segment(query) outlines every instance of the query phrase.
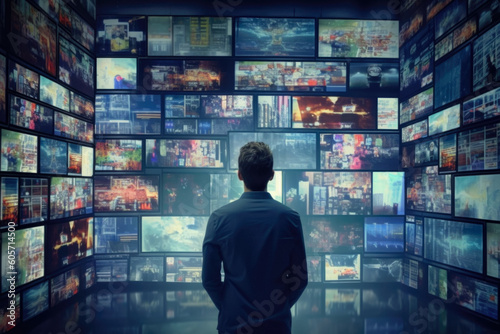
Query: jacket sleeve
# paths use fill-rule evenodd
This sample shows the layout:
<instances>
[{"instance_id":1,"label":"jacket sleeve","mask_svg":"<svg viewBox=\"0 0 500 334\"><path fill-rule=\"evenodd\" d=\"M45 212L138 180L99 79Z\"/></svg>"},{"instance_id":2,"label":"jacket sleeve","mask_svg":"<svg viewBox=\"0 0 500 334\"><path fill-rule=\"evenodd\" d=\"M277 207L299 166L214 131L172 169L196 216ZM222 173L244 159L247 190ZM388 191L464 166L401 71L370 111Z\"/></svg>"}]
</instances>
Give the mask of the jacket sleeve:
<instances>
[{"instance_id":1,"label":"jacket sleeve","mask_svg":"<svg viewBox=\"0 0 500 334\"><path fill-rule=\"evenodd\" d=\"M216 307L220 310L222 302L222 296L223 284L221 280L221 265L222 259L219 246L216 239L215 234L217 221L213 214L209 219L203 244L202 280L203 286L212 300Z\"/></svg>"},{"instance_id":2,"label":"jacket sleeve","mask_svg":"<svg viewBox=\"0 0 500 334\"><path fill-rule=\"evenodd\" d=\"M295 213L294 221L296 225L295 246L292 250L290 257L290 268L283 277L284 280L292 284L288 286L290 290L288 300L290 307L295 304L304 291L308 283L308 275L306 255L303 234L301 221L299 215Z\"/></svg>"}]
</instances>

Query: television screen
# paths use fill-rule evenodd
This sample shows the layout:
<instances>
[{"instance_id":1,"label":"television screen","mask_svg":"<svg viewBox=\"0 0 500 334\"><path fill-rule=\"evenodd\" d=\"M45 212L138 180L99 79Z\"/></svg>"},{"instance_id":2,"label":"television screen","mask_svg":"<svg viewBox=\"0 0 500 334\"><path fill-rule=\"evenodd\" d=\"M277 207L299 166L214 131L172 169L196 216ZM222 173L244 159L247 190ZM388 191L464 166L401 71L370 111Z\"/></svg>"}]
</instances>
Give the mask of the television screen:
<instances>
[{"instance_id":1,"label":"television screen","mask_svg":"<svg viewBox=\"0 0 500 334\"><path fill-rule=\"evenodd\" d=\"M48 219L49 204L48 193L49 195L48 179L42 178L21 178L20 185L20 224L27 224L45 221Z\"/></svg>"},{"instance_id":2,"label":"television screen","mask_svg":"<svg viewBox=\"0 0 500 334\"><path fill-rule=\"evenodd\" d=\"M146 54L146 16L119 16L117 17L99 17L97 20L97 40L97 54L129 55L141 56Z\"/></svg>"},{"instance_id":3,"label":"television screen","mask_svg":"<svg viewBox=\"0 0 500 334\"><path fill-rule=\"evenodd\" d=\"M185 139L146 139L146 152L145 154L147 167L175 167L198 168L224 168L225 142L221 140Z\"/></svg>"},{"instance_id":4,"label":"television screen","mask_svg":"<svg viewBox=\"0 0 500 334\"><path fill-rule=\"evenodd\" d=\"M150 60L141 60L140 65L142 76L142 82L145 89L156 91L216 91L221 90L221 84L225 82L222 78L225 74L228 64L221 61L203 60Z\"/></svg>"},{"instance_id":5,"label":"television screen","mask_svg":"<svg viewBox=\"0 0 500 334\"><path fill-rule=\"evenodd\" d=\"M428 135L428 124L427 119L424 119L424 120L414 123L404 127L402 127L402 143L408 142L427 137Z\"/></svg>"},{"instance_id":6,"label":"television screen","mask_svg":"<svg viewBox=\"0 0 500 334\"><path fill-rule=\"evenodd\" d=\"M423 250L423 218L417 217L411 215L407 215L405 225L405 252L406 252L412 255L423 256L422 248Z\"/></svg>"},{"instance_id":7,"label":"television screen","mask_svg":"<svg viewBox=\"0 0 500 334\"><path fill-rule=\"evenodd\" d=\"M137 58L97 58L96 69L96 75L97 89L124 90L137 88Z\"/></svg>"},{"instance_id":8,"label":"television screen","mask_svg":"<svg viewBox=\"0 0 500 334\"><path fill-rule=\"evenodd\" d=\"M346 255L348 254L325 254L325 282L338 281L359 281L361 278L361 254Z\"/></svg>"},{"instance_id":9,"label":"television screen","mask_svg":"<svg viewBox=\"0 0 500 334\"><path fill-rule=\"evenodd\" d=\"M419 31L422 27L424 23L424 10L421 6L413 9L409 15L403 15L404 19L400 20L399 37L399 45L400 47L404 44Z\"/></svg>"},{"instance_id":10,"label":"television screen","mask_svg":"<svg viewBox=\"0 0 500 334\"><path fill-rule=\"evenodd\" d=\"M373 215L403 215L405 212L405 184L404 180L405 174L404 172L373 172Z\"/></svg>"},{"instance_id":11,"label":"television screen","mask_svg":"<svg viewBox=\"0 0 500 334\"><path fill-rule=\"evenodd\" d=\"M492 118L500 115L500 88L493 90L489 91L476 97L463 102L463 125L466 125Z\"/></svg>"},{"instance_id":12,"label":"television screen","mask_svg":"<svg viewBox=\"0 0 500 334\"><path fill-rule=\"evenodd\" d=\"M415 149L414 145L408 145L402 147L401 167L406 169L409 168L414 167L415 161Z\"/></svg>"},{"instance_id":13,"label":"television screen","mask_svg":"<svg viewBox=\"0 0 500 334\"><path fill-rule=\"evenodd\" d=\"M351 20L329 19L319 19L318 38L318 57L332 57L377 58L398 58L398 50L399 22L386 20Z\"/></svg>"},{"instance_id":14,"label":"television screen","mask_svg":"<svg viewBox=\"0 0 500 334\"><path fill-rule=\"evenodd\" d=\"M344 253L361 252L363 248L363 224L361 218L357 217L344 217L340 219L313 217L304 217L303 224L306 250L309 254L321 252L332 253Z\"/></svg>"},{"instance_id":15,"label":"television screen","mask_svg":"<svg viewBox=\"0 0 500 334\"><path fill-rule=\"evenodd\" d=\"M340 97L332 96L294 96L292 110L292 128L315 128L338 129L374 129L376 126L376 120L375 103L374 99L366 98Z\"/></svg>"},{"instance_id":16,"label":"television screen","mask_svg":"<svg viewBox=\"0 0 500 334\"><path fill-rule=\"evenodd\" d=\"M444 300L448 300L448 274L447 270L437 267L430 265L428 267L428 293Z\"/></svg>"},{"instance_id":17,"label":"television screen","mask_svg":"<svg viewBox=\"0 0 500 334\"><path fill-rule=\"evenodd\" d=\"M102 212L137 211L159 211L159 198L158 194L159 180L159 175L140 175L138 176L94 176L95 186L95 212Z\"/></svg>"},{"instance_id":18,"label":"television screen","mask_svg":"<svg viewBox=\"0 0 500 334\"><path fill-rule=\"evenodd\" d=\"M450 33L438 42L435 45L435 55L434 60L436 61L440 59L447 54L453 50L453 35L454 34Z\"/></svg>"},{"instance_id":19,"label":"television screen","mask_svg":"<svg viewBox=\"0 0 500 334\"><path fill-rule=\"evenodd\" d=\"M485 175L479 175L457 176L454 178L455 184L455 191L454 195L455 201L455 207L454 214L458 217L464 217L476 219L482 219L500 221L500 174L489 174Z\"/></svg>"},{"instance_id":20,"label":"television screen","mask_svg":"<svg viewBox=\"0 0 500 334\"><path fill-rule=\"evenodd\" d=\"M450 135L439 137L439 150L440 154L439 159L439 173L455 172L457 168L457 134L450 134Z\"/></svg>"},{"instance_id":21,"label":"television screen","mask_svg":"<svg viewBox=\"0 0 500 334\"><path fill-rule=\"evenodd\" d=\"M364 237L365 252L374 253L391 253L404 252L404 217L365 217L364 232Z\"/></svg>"},{"instance_id":22,"label":"television screen","mask_svg":"<svg viewBox=\"0 0 500 334\"><path fill-rule=\"evenodd\" d=\"M254 129L253 117L247 117L243 118L228 119L222 118L207 120L200 120L198 128L198 134L203 134L226 135L232 131L253 131Z\"/></svg>"},{"instance_id":23,"label":"television screen","mask_svg":"<svg viewBox=\"0 0 500 334\"><path fill-rule=\"evenodd\" d=\"M142 140L127 140L123 139L113 140L96 140L96 163L95 167L96 171L138 171L142 170Z\"/></svg>"},{"instance_id":24,"label":"television screen","mask_svg":"<svg viewBox=\"0 0 500 334\"><path fill-rule=\"evenodd\" d=\"M66 300L72 297L78 293L80 289L80 268L78 267L58 275L51 279L51 308Z\"/></svg>"},{"instance_id":25,"label":"television screen","mask_svg":"<svg viewBox=\"0 0 500 334\"><path fill-rule=\"evenodd\" d=\"M10 124L35 131L49 134L53 134L54 124L53 125L54 114L53 110L35 103L13 95L10 95Z\"/></svg>"},{"instance_id":26,"label":"television screen","mask_svg":"<svg viewBox=\"0 0 500 334\"><path fill-rule=\"evenodd\" d=\"M189 174L185 173L169 173L163 175L163 213L166 215L198 215L205 216L209 215L210 203L210 175L206 173Z\"/></svg>"},{"instance_id":27,"label":"television screen","mask_svg":"<svg viewBox=\"0 0 500 334\"><path fill-rule=\"evenodd\" d=\"M173 53L172 48L172 16L148 16L148 56L172 56Z\"/></svg>"},{"instance_id":28,"label":"television screen","mask_svg":"<svg viewBox=\"0 0 500 334\"><path fill-rule=\"evenodd\" d=\"M433 80L434 60L434 29L433 20L425 25L416 35L401 48L400 53L400 90L401 96L411 96L427 85L432 84Z\"/></svg>"},{"instance_id":29,"label":"television screen","mask_svg":"<svg viewBox=\"0 0 500 334\"><path fill-rule=\"evenodd\" d=\"M183 17L175 16L172 18L173 34L173 56L231 56L232 52L232 17Z\"/></svg>"},{"instance_id":30,"label":"television screen","mask_svg":"<svg viewBox=\"0 0 500 334\"><path fill-rule=\"evenodd\" d=\"M40 76L40 101L65 111L70 111L70 94L68 89L57 83L43 76Z\"/></svg>"},{"instance_id":31,"label":"television screen","mask_svg":"<svg viewBox=\"0 0 500 334\"><path fill-rule=\"evenodd\" d=\"M212 130L211 129L211 120L186 119L165 119L165 132L168 134L186 134L190 135L195 134L210 134Z\"/></svg>"},{"instance_id":32,"label":"television screen","mask_svg":"<svg viewBox=\"0 0 500 334\"><path fill-rule=\"evenodd\" d=\"M48 280L23 291L22 301L23 300L22 306L23 312L23 321L26 321L48 310L49 308L49 284Z\"/></svg>"},{"instance_id":33,"label":"television screen","mask_svg":"<svg viewBox=\"0 0 500 334\"><path fill-rule=\"evenodd\" d=\"M12 61L9 62L8 87L9 89L32 98L38 99L39 95L40 75L36 72L31 70ZM5 57L2 68L2 73L5 69Z\"/></svg>"},{"instance_id":34,"label":"television screen","mask_svg":"<svg viewBox=\"0 0 500 334\"><path fill-rule=\"evenodd\" d=\"M93 96L95 88L94 83L95 62L93 58L76 46L61 36L59 38L59 80L89 96Z\"/></svg>"},{"instance_id":35,"label":"television screen","mask_svg":"<svg viewBox=\"0 0 500 334\"><path fill-rule=\"evenodd\" d=\"M460 104L456 105L448 108L430 115L428 116L429 124L429 136L430 136L446 132L460 127Z\"/></svg>"},{"instance_id":36,"label":"television screen","mask_svg":"<svg viewBox=\"0 0 500 334\"><path fill-rule=\"evenodd\" d=\"M399 134L340 134L320 133L320 168L331 170L338 169L357 170L362 169L373 170L398 169L399 153Z\"/></svg>"},{"instance_id":37,"label":"television screen","mask_svg":"<svg viewBox=\"0 0 500 334\"><path fill-rule=\"evenodd\" d=\"M65 138L76 140L88 143L93 143L94 139L94 127L93 123L84 121L67 115L59 112L55 112L54 117L54 135L59 136Z\"/></svg>"},{"instance_id":38,"label":"television screen","mask_svg":"<svg viewBox=\"0 0 500 334\"><path fill-rule=\"evenodd\" d=\"M467 13L467 8L465 0L455 0L447 6L435 16L435 38L437 39L441 36L445 34L448 30L454 26L459 22L466 17Z\"/></svg>"},{"instance_id":39,"label":"television screen","mask_svg":"<svg viewBox=\"0 0 500 334\"><path fill-rule=\"evenodd\" d=\"M166 256L166 282L187 283L201 283L202 267L203 257L176 257Z\"/></svg>"},{"instance_id":40,"label":"television screen","mask_svg":"<svg viewBox=\"0 0 500 334\"><path fill-rule=\"evenodd\" d=\"M500 123L496 123L461 132L458 135L458 171L485 170L490 170L497 169L500 164L500 154L498 149L497 142L500 136Z\"/></svg>"},{"instance_id":41,"label":"television screen","mask_svg":"<svg viewBox=\"0 0 500 334\"><path fill-rule=\"evenodd\" d=\"M2 154L1 161L1 172L8 172L37 173L38 144L37 137L35 136L3 129L2 128L1 149Z\"/></svg>"},{"instance_id":42,"label":"television screen","mask_svg":"<svg viewBox=\"0 0 500 334\"><path fill-rule=\"evenodd\" d=\"M425 240L424 257L430 260L472 271L479 273L483 273L483 225L479 224L461 222L430 218L425 218Z\"/></svg>"},{"instance_id":43,"label":"television screen","mask_svg":"<svg viewBox=\"0 0 500 334\"><path fill-rule=\"evenodd\" d=\"M18 43L12 50L14 54L28 63L33 65L54 76L56 75L56 66L57 52L56 48L57 40L57 25L47 16L25 0L14 0L10 2L10 33L18 39L23 41L23 43Z\"/></svg>"},{"instance_id":44,"label":"television screen","mask_svg":"<svg viewBox=\"0 0 500 334\"><path fill-rule=\"evenodd\" d=\"M82 219L56 224L49 225L47 229L47 239L49 248L47 272L51 272L69 265L89 256L93 255L93 218L84 218Z\"/></svg>"},{"instance_id":45,"label":"television screen","mask_svg":"<svg viewBox=\"0 0 500 334\"><path fill-rule=\"evenodd\" d=\"M76 176L81 175L83 162L82 149L83 148L81 145L70 143L68 143L68 157L67 161L68 171L68 175L74 175Z\"/></svg>"},{"instance_id":46,"label":"television screen","mask_svg":"<svg viewBox=\"0 0 500 334\"><path fill-rule=\"evenodd\" d=\"M58 1L42 0L35 0L34 2L43 10L44 10L46 14L48 14L51 18L57 22L58 20L59 8L59 3Z\"/></svg>"},{"instance_id":47,"label":"television screen","mask_svg":"<svg viewBox=\"0 0 500 334\"><path fill-rule=\"evenodd\" d=\"M426 9L426 18L428 22L430 20L438 13L452 1L453 0L432 0L427 4Z\"/></svg>"},{"instance_id":48,"label":"television screen","mask_svg":"<svg viewBox=\"0 0 500 334\"><path fill-rule=\"evenodd\" d=\"M438 108L467 95L471 92L471 84L470 79L472 74L471 63L471 49L470 45L468 45L436 67L435 72L436 77L435 86L435 96L434 107Z\"/></svg>"},{"instance_id":49,"label":"television screen","mask_svg":"<svg viewBox=\"0 0 500 334\"><path fill-rule=\"evenodd\" d=\"M40 173L53 174L68 174L68 144L67 142L41 137L40 140Z\"/></svg>"},{"instance_id":50,"label":"television screen","mask_svg":"<svg viewBox=\"0 0 500 334\"><path fill-rule=\"evenodd\" d=\"M142 252L202 252L203 239L205 235L208 217L172 216L153 217L147 216L142 216L142 229L141 233L142 237Z\"/></svg>"},{"instance_id":51,"label":"television screen","mask_svg":"<svg viewBox=\"0 0 500 334\"><path fill-rule=\"evenodd\" d=\"M291 97L282 95L268 96L258 95L258 128L291 128Z\"/></svg>"},{"instance_id":52,"label":"television screen","mask_svg":"<svg viewBox=\"0 0 500 334\"><path fill-rule=\"evenodd\" d=\"M408 174L406 182L406 193L407 203L406 208L411 210L451 214L451 175L440 175L438 172L438 165L421 168L415 168Z\"/></svg>"},{"instance_id":53,"label":"television screen","mask_svg":"<svg viewBox=\"0 0 500 334\"><path fill-rule=\"evenodd\" d=\"M89 178L52 177L51 181L50 200L50 219L56 219L63 218L93 213L93 179Z\"/></svg>"},{"instance_id":54,"label":"television screen","mask_svg":"<svg viewBox=\"0 0 500 334\"><path fill-rule=\"evenodd\" d=\"M454 299L456 304L491 318L498 320L498 284L494 284L456 273L450 271L449 275L449 284L448 288L455 297Z\"/></svg>"},{"instance_id":55,"label":"television screen","mask_svg":"<svg viewBox=\"0 0 500 334\"><path fill-rule=\"evenodd\" d=\"M414 289L419 289L420 285L419 278L419 274L420 266L422 266L419 261L417 261L410 259L406 259L406 257L403 261L403 274L402 283L405 285Z\"/></svg>"},{"instance_id":56,"label":"television screen","mask_svg":"<svg viewBox=\"0 0 500 334\"><path fill-rule=\"evenodd\" d=\"M477 30L477 25L475 16L461 25L453 31L453 47L454 49L461 45L474 36Z\"/></svg>"},{"instance_id":57,"label":"television screen","mask_svg":"<svg viewBox=\"0 0 500 334\"><path fill-rule=\"evenodd\" d=\"M239 199L244 190L242 181L238 179L237 172L231 173L224 173L210 174L210 213L224 205ZM282 171L275 171L274 178L267 184L267 190L276 201L282 203L283 199L282 190Z\"/></svg>"},{"instance_id":58,"label":"television screen","mask_svg":"<svg viewBox=\"0 0 500 334\"><path fill-rule=\"evenodd\" d=\"M99 258L95 260L96 272L96 283L105 282L126 282L128 279L128 269L129 267L128 262L128 258Z\"/></svg>"},{"instance_id":59,"label":"television screen","mask_svg":"<svg viewBox=\"0 0 500 334\"><path fill-rule=\"evenodd\" d=\"M486 252L487 256L486 264L487 268L487 275L496 278L500 278L500 224L487 223L487 248Z\"/></svg>"},{"instance_id":60,"label":"television screen","mask_svg":"<svg viewBox=\"0 0 500 334\"><path fill-rule=\"evenodd\" d=\"M417 166L425 164L437 164L439 158L438 143L438 139L432 139L424 141L415 144L415 165Z\"/></svg>"},{"instance_id":61,"label":"television screen","mask_svg":"<svg viewBox=\"0 0 500 334\"><path fill-rule=\"evenodd\" d=\"M5 123L7 120L7 108L6 93L7 84L6 61L6 57L0 53L0 122ZM0 22L0 35L3 35L1 26L3 25ZM0 37L0 43L2 38ZM0 7L2 9L1 3Z\"/></svg>"},{"instance_id":62,"label":"television screen","mask_svg":"<svg viewBox=\"0 0 500 334\"><path fill-rule=\"evenodd\" d=\"M90 24L73 10L61 3L60 18L59 23L64 27L68 28L70 32L72 37L89 51L94 53L95 35L95 31L92 24Z\"/></svg>"},{"instance_id":63,"label":"television screen","mask_svg":"<svg viewBox=\"0 0 500 334\"><path fill-rule=\"evenodd\" d=\"M75 9L80 13L86 16L89 16L95 20L96 16L96 1L98 0L66 0L64 1L68 4L72 4Z\"/></svg>"},{"instance_id":64,"label":"television screen","mask_svg":"<svg viewBox=\"0 0 500 334\"><path fill-rule=\"evenodd\" d=\"M325 315L330 316L344 316L344 320L346 316L359 316L361 311L361 289L355 289L343 288L339 289L327 288L325 290ZM353 329L353 325L349 320L349 329ZM336 325L340 323L336 321Z\"/></svg>"},{"instance_id":65,"label":"television screen","mask_svg":"<svg viewBox=\"0 0 500 334\"><path fill-rule=\"evenodd\" d=\"M94 166L94 148L92 147L85 146L81 146L82 152L82 164L81 171L76 170L78 174L74 174L76 175L80 175L86 177L91 177L93 176ZM75 144L69 144L69 148L70 147ZM70 163L68 167L71 167Z\"/></svg>"},{"instance_id":66,"label":"television screen","mask_svg":"<svg viewBox=\"0 0 500 334\"><path fill-rule=\"evenodd\" d=\"M230 118L253 117L253 95L201 95L200 102L201 117L220 118Z\"/></svg>"},{"instance_id":67,"label":"television screen","mask_svg":"<svg viewBox=\"0 0 500 334\"><path fill-rule=\"evenodd\" d=\"M164 264L163 266L164 257L141 257L135 256L130 258L130 268L129 281L136 282L164 282Z\"/></svg>"},{"instance_id":68,"label":"television screen","mask_svg":"<svg viewBox=\"0 0 500 334\"><path fill-rule=\"evenodd\" d=\"M138 217L94 217L95 225L95 254L120 253L134 253L138 252Z\"/></svg>"},{"instance_id":69,"label":"television screen","mask_svg":"<svg viewBox=\"0 0 500 334\"><path fill-rule=\"evenodd\" d=\"M95 264L93 261L89 262L88 262L83 265L83 270L84 288L87 289L91 288L96 282L96 275Z\"/></svg>"},{"instance_id":70,"label":"television screen","mask_svg":"<svg viewBox=\"0 0 500 334\"><path fill-rule=\"evenodd\" d=\"M165 118L197 118L202 117L201 103L200 99L202 95L165 95Z\"/></svg>"},{"instance_id":71,"label":"television screen","mask_svg":"<svg viewBox=\"0 0 500 334\"><path fill-rule=\"evenodd\" d=\"M402 280L402 258L379 258L365 257L363 260L363 264L362 268L363 272L363 282L374 282L378 283L389 282L395 282L400 283Z\"/></svg>"},{"instance_id":72,"label":"television screen","mask_svg":"<svg viewBox=\"0 0 500 334\"><path fill-rule=\"evenodd\" d=\"M235 90L283 91L342 92L346 91L347 62L312 62L290 61L235 61Z\"/></svg>"},{"instance_id":73,"label":"television screen","mask_svg":"<svg viewBox=\"0 0 500 334\"><path fill-rule=\"evenodd\" d=\"M17 224L18 220L19 203L18 194L19 182L18 178L6 177L1 177L1 188L0 197L1 201L0 205L1 209L1 214L0 227L2 228L7 227L9 223L13 223Z\"/></svg>"},{"instance_id":74,"label":"television screen","mask_svg":"<svg viewBox=\"0 0 500 334\"><path fill-rule=\"evenodd\" d=\"M96 94L96 134L135 134L139 135L152 134L161 134L161 100L159 95L150 95L146 94L136 95L121 94L107 95Z\"/></svg>"},{"instance_id":75,"label":"television screen","mask_svg":"<svg viewBox=\"0 0 500 334\"><path fill-rule=\"evenodd\" d=\"M371 215L371 191L372 181L370 172L287 172L285 175L285 204L295 210L302 215Z\"/></svg>"},{"instance_id":76,"label":"television screen","mask_svg":"<svg viewBox=\"0 0 500 334\"><path fill-rule=\"evenodd\" d=\"M399 102L399 98L377 98L378 104L377 112L378 110L377 124L378 124L377 128L380 130L397 130L398 128Z\"/></svg>"},{"instance_id":77,"label":"television screen","mask_svg":"<svg viewBox=\"0 0 500 334\"><path fill-rule=\"evenodd\" d=\"M240 148L247 143L251 141L265 142L270 148L273 153L274 161L274 169L278 170L291 169L316 169L316 133L296 133L246 132L229 132L229 155L230 169L237 169L237 164Z\"/></svg>"},{"instance_id":78,"label":"television screen","mask_svg":"<svg viewBox=\"0 0 500 334\"><path fill-rule=\"evenodd\" d=\"M350 90L357 91L377 92L387 94L393 93L397 94L399 91L399 63L350 63L349 72L350 70L349 85Z\"/></svg>"},{"instance_id":79,"label":"television screen","mask_svg":"<svg viewBox=\"0 0 500 334\"><path fill-rule=\"evenodd\" d=\"M308 282L313 283L319 283L323 281L322 278L323 277L322 272L322 256L316 255L318 256L307 256L308 279Z\"/></svg>"},{"instance_id":80,"label":"television screen","mask_svg":"<svg viewBox=\"0 0 500 334\"><path fill-rule=\"evenodd\" d=\"M14 268L9 265L8 256L8 246L12 247L10 231L2 233L2 271L2 278L1 287L2 293L9 290L10 282L6 280L11 276L11 272L15 272L15 283L17 287L35 280L44 276L44 226L22 229L15 230L15 261Z\"/></svg>"},{"instance_id":81,"label":"television screen","mask_svg":"<svg viewBox=\"0 0 500 334\"><path fill-rule=\"evenodd\" d=\"M236 20L235 35L235 56L281 56L304 57L315 57L315 20L302 18L247 18L243 17Z\"/></svg>"},{"instance_id":82,"label":"television screen","mask_svg":"<svg viewBox=\"0 0 500 334\"><path fill-rule=\"evenodd\" d=\"M482 8L479 12L478 17L479 17L478 22L478 28L480 31L492 24L494 22L498 22L498 21L500 17L500 6L498 6L494 1L492 2L491 2L490 6L486 6ZM480 0L481 2L485 2L487 0Z\"/></svg>"},{"instance_id":83,"label":"television screen","mask_svg":"<svg viewBox=\"0 0 500 334\"><path fill-rule=\"evenodd\" d=\"M71 103L70 106L70 112L77 115L84 117L93 121L95 112L94 104L91 100L71 91L70 92Z\"/></svg>"},{"instance_id":84,"label":"television screen","mask_svg":"<svg viewBox=\"0 0 500 334\"><path fill-rule=\"evenodd\" d=\"M402 102L400 108L400 124L401 124L421 118L433 112L433 104L434 90L431 86L431 88L414 96L407 100Z\"/></svg>"}]
</instances>

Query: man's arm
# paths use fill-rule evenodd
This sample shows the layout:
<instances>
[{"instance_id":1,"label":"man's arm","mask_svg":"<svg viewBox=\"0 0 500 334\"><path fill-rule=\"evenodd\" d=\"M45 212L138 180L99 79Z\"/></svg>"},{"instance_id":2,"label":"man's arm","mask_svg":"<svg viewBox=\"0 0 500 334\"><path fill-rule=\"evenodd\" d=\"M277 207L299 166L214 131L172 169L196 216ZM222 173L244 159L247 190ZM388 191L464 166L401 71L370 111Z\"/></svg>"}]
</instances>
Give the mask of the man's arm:
<instances>
[{"instance_id":1,"label":"man's arm","mask_svg":"<svg viewBox=\"0 0 500 334\"><path fill-rule=\"evenodd\" d=\"M203 254L202 277L203 286L219 311L222 303L222 292L223 284L221 281L221 265L222 259L219 246L215 243L215 232L216 222L212 215L208 222L205 236L203 244Z\"/></svg>"},{"instance_id":2,"label":"man's arm","mask_svg":"<svg viewBox=\"0 0 500 334\"><path fill-rule=\"evenodd\" d=\"M305 289L308 283L308 276L306 255L304 241L300 217L297 213L294 219L294 224L296 228L295 244L290 255L290 269L283 276L283 281L288 284L292 284L289 286L290 290L288 301L291 308L297 301Z\"/></svg>"}]
</instances>

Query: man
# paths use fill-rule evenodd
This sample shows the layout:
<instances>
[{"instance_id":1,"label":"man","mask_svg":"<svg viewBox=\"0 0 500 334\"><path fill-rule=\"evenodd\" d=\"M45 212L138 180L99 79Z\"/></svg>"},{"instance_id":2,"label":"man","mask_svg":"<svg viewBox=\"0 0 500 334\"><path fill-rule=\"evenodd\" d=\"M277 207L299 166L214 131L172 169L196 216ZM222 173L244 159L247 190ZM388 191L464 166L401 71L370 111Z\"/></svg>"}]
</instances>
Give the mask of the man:
<instances>
[{"instance_id":1,"label":"man","mask_svg":"<svg viewBox=\"0 0 500 334\"><path fill-rule=\"evenodd\" d=\"M239 199L213 212L209 219L203 247L203 270L202 275L203 285L219 311L218 328L220 334L289 334L291 330L291 314L290 309L298 299L307 285L307 268L300 216L293 210L274 200L267 191L267 184L274 177L272 153L268 145L261 142L249 142L241 148L238 163L238 178L244 182L244 192ZM225 279L221 283L221 261L224 267Z\"/></svg>"}]
</instances>

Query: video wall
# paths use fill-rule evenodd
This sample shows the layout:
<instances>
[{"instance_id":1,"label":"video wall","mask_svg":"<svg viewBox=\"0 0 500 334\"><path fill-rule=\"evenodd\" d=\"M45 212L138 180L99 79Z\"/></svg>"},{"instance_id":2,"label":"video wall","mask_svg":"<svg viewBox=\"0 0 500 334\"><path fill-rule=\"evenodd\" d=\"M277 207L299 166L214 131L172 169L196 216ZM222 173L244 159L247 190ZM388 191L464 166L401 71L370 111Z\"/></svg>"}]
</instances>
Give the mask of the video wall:
<instances>
[{"instance_id":1,"label":"video wall","mask_svg":"<svg viewBox=\"0 0 500 334\"><path fill-rule=\"evenodd\" d=\"M140 282L199 283L201 279L201 247L208 217L218 208L239 198L244 188L236 175L239 148L249 141L265 141L273 149L276 174L268 189L274 199L301 213L311 283L329 286L334 282L369 283L395 282L445 298L440 288L444 271L450 278L447 294L462 294L460 282L474 289L475 301L456 303L498 321L499 240L500 208L498 80L500 45L496 41L499 17L492 0L476 5L461 0L407 2L398 20L360 20L356 19L111 15L95 16L96 0L58 0L55 8L46 1L16 0L6 4L6 31L16 33L30 42L30 53L0 38L1 231L5 239L12 221L27 253L17 268L23 319L29 320L98 282ZM345 292L330 290L328 298L344 298ZM4 274L8 263L4 257L0 262ZM2 293L7 292L8 283L2 281ZM325 313L337 311L324 305Z\"/></svg>"}]
</instances>

